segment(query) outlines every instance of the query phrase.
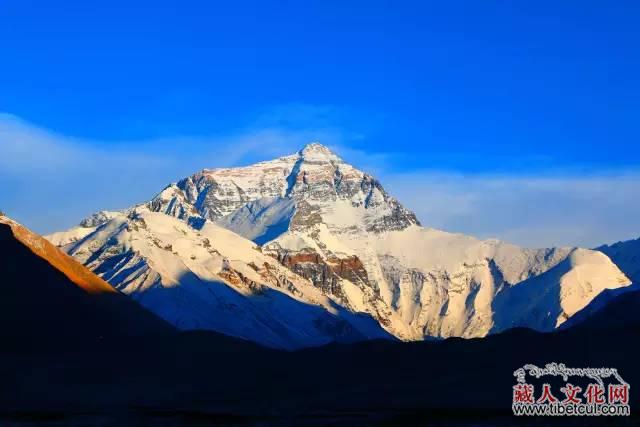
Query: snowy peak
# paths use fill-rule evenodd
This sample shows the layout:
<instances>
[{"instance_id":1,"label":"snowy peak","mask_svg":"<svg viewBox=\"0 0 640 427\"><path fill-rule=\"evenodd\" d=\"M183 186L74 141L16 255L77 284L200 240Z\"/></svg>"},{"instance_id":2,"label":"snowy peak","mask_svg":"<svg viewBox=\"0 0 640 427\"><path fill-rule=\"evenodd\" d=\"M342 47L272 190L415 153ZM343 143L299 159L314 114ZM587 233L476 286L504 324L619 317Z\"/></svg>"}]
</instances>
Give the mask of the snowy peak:
<instances>
[{"instance_id":1,"label":"snowy peak","mask_svg":"<svg viewBox=\"0 0 640 427\"><path fill-rule=\"evenodd\" d=\"M580 248L576 248L562 261L545 272L507 288L497 295L493 302L494 313L494 332L520 326L545 331L552 330L558 327L589 304L594 299L604 291L621 289L629 286L631 282L606 255L599 252ZM540 315L542 310L546 311L545 315Z\"/></svg>"},{"instance_id":2,"label":"snowy peak","mask_svg":"<svg viewBox=\"0 0 640 427\"><path fill-rule=\"evenodd\" d=\"M288 219L278 215L272 217L291 228L309 228L321 223L337 231L379 232L402 229L418 223L415 215L387 193L375 178L345 162L327 147L314 141L295 154L243 167L204 170L167 187L148 203L148 207L153 211L171 215L198 227L206 220L217 222L222 220L227 227L232 224L231 218L240 215L245 219L249 214L264 227L272 226L259 216L260 212L246 212L246 207L268 206L272 204L283 206L293 206ZM256 233L243 234L243 236L253 238ZM270 208L265 213L273 214L274 210ZM239 233L239 228L230 227Z\"/></svg>"},{"instance_id":3,"label":"snowy peak","mask_svg":"<svg viewBox=\"0 0 640 427\"><path fill-rule=\"evenodd\" d=\"M96 228L116 217L123 215L125 211L120 212L114 211L100 211L85 218L80 222L78 226L70 230L60 232L56 232L46 236L46 237L50 242L59 247L63 247L67 245L78 241L84 238L96 230Z\"/></svg>"},{"instance_id":4,"label":"snowy peak","mask_svg":"<svg viewBox=\"0 0 640 427\"><path fill-rule=\"evenodd\" d=\"M612 260L629 278L635 282L640 283L640 238L637 239L619 242L611 245L604 245L595 249L602 252L612 259Z\"/></svg>"},{"instance_id":5,"label":"snowy peak","mask_svg":"<svg viewBox=\"0 0 640 427\"><path fill-rule=\"evenodd\" d=\"M79 225L85 228L94 228L102 224L107 222L112 219L119 216L122 212L112 211L100 211L89 216L82 220Z\"/></svg>"},{"instance_id":6,"label":"snowy peak","mask_svg":"<svg viewBox=\"0 0 640 427\"><path fill-rule=\"evenodd\" d=\"M306 162L319 163L342 162L342 159L333 152L327 147L318 142L313 142L306 145L303 149L299 151L299 155L302 160Z\"/></svg>"}]
</instances>

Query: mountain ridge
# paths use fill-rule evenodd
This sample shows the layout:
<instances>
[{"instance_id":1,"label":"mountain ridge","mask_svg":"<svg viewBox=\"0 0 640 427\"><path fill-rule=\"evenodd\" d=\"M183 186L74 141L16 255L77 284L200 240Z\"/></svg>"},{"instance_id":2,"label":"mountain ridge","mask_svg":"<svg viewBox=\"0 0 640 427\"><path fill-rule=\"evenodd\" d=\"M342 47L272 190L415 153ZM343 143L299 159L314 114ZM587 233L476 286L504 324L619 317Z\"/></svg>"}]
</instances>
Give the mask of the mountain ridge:
<instances>
[{"instance_id":1,"label":"mountain ridge","mask_svg":"<svg viewBox=\"0 0 640 427\"><path fill-rule=\"evenodd\" d=\"M603 253L613 260L628 277L635 282L640 282L640 238L630 239L632 240L621 241L611 244L602 245L594 249Z\"/></svg>"},{"instance_id":2,"label":"mountain ridge","mask_svg":"<svg viewBox=\"0 0 640 427\"><path fill-rule=\"evenodd\" d=\"M484 241L468 236L422 227L416 216L388 193L374 177L351 166L326 147L313 142L295 154L238 168L205 169L168 186L149 201L125 211L122 216L144 209L176 218L198 231L213 223L253 241L262 253L308 282L336 305L350 312L370 314L386 331L403 340L418 340L430 337L477 337L518 325L548 330L557 327L585 306L603 290L627 286L631 282L605 255L586 249L568 248L526 249L493 239ZM52 239L68 250L74 241L92 243L95 227L53 235ZM528 305L526 316L502 302L508 295L521 293L529 295L548 294L554 298L531 298L538 304ZM109 213L96 215L98 222L109 219ZM96 222L89 220L84 225L95 226Z\"/></svg>"}]
</instances>

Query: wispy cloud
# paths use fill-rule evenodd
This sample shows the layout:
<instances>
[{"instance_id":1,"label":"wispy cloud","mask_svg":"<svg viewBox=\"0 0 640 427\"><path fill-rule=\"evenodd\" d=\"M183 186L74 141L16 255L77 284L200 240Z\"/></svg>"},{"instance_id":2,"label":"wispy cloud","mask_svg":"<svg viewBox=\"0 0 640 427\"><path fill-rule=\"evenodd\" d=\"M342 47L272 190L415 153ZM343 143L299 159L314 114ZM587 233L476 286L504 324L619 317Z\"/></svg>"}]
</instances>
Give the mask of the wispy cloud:
<instances>
[{"instance_id":1,"label":"wispy cloud","mask_svg":"<svg viewBox=\"0 0 640 427\"><path fill-rule=\"evenodd\" d=\"M307 126L286 126L266 116L244 128L225 135L186 136L142 141L119 142L97 141L70 137L47 130L9 114L0 114L0 208L39 232L48 232L72 226L85 216L98 210L122 208L149 199L167 184L204 168L236 166L292 153L309 141L323 140L333 144L342 144L342 136L338 130L327 127L310 116L300 116L298 120L306 120Z\"/></svg>"},{"instance_id":2,"label":"wispy cloud","mask_svg":"<svg viewBox=\"0 0 640 427\"><path fill-rule=\"evenodd\" d=\"M530 247L539 247L572 245L592 247L609 242L633 238L640 236L640 226L637 220L640 214L640 173L634 172L601 173L588 176L554 174L545 176L521 175L465 175L448 172L423 171L404 174L391 174L382 178L391 192L417 213L424 225L451 231L466 233L485 238L497 238Z\"/></svg>"},{"instance_id":3,"label":"wispy cloud","mask_svg":"<svg viewBox=\"0 0 640 427\"><path fill-rule=\"evenodd\" d=\"M536 247L559 245L595 246L603 243L640 236L640 171L599 172L587 175L569 171L548 172L543 175L515 173L498 175L482 174L465 175L456 172L431 170L405 170L403 155L396 153L376 153L354 148L363 146L368 136L355 131L346 118L350 113L333 107L290 104L265 111L252 124L225 135L206 135L114 143L81 139L57 134L7 114L0 114L0 208L39 232L48 232L72 226L85 216L100 209L118 209L149 199L166 185L203 168L235 166L293 153L311 140L319 140L333 148L347 161L377 176L402 203L416 212L425 226L475 235L483 238L494 237L522 245Z\"/></svg>"}]
</instances>

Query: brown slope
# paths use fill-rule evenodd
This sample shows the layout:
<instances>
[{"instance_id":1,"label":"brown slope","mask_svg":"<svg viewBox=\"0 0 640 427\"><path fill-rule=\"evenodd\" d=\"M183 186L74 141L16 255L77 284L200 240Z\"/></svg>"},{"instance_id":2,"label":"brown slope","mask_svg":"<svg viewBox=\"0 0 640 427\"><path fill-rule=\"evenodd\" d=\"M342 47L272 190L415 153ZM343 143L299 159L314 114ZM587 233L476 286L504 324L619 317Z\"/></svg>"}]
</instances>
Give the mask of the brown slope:
<instances>
[{"instance_id":1,"label":"brown slope","mask_svg":"<svg viewBox=\"0 0 640 427\"><path fill-rule=\"evenodd\" d=\"M100 340L148 335L172 333L173 328L159 318L117 291L104 281L41 237L6 217L0 216L0 338L6 342L37 343L60 343L72 341L80 344Z\"/></svg>"},{"instance_id":2,"label":"brown slope","mask_svg":"<svg viewBox=\"0 0 640 427\"><path fill-rule=\"evenodd\" d=\"M76 261L71 257L57 248L47 240L17 223L5 217L0 217L0 222L9 225L14 237L28 248L35 254L48 262L56 269L63 273L71 281L89 293L103 293L101 292L113 293L118 292L105 281L97 276L84 266Z\"/></svg>"}]
</instances>

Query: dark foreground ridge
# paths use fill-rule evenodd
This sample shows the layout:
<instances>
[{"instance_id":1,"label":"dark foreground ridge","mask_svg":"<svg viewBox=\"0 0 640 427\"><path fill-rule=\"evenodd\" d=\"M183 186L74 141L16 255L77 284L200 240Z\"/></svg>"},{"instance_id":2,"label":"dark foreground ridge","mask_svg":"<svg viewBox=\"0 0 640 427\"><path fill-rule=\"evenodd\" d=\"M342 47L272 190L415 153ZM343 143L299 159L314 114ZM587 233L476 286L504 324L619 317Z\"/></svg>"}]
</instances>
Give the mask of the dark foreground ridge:
<instances>
[{"instance_id":1,"label":"dark foreground ridge","mask_svg":"<svg viewBox=\"0 0 640 427\"><path fill-rule=\"evenodd\" d=\"M514 370L527 363L561 362L573 367L615 367L631 386L631 412L639 410L638 394L633 391L640 382L640 314L640 291L623 293L585 322L568 330L544 335L520 328L483 339L450 339L442 341L405 343L374 341L348 345L335 345L293 352L268 349L249 342L209 332L177 332L121 294L84 294L70 279L13 237L9 227L0 223L0 273L2 345L0 361L0 425L322 425L424 425L427 419L437 425L463 425L479 419L487 425L512 425L534 421L513 418L510 414ZM563 419L547 421L561 425L585 425L585 419ZM637 418L613 420L615 425L638 422Z\"/></svg>"}]
</instances>

